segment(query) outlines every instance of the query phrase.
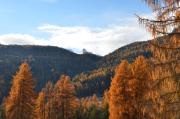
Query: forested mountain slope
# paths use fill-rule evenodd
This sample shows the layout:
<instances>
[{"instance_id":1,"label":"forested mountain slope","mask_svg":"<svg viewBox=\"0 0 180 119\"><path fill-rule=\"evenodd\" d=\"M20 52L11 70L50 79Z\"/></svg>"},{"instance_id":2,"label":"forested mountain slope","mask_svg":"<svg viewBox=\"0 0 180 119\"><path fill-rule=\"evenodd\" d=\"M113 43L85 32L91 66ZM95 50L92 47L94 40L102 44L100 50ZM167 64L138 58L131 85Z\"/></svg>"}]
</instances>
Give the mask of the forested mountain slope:
<instances>
[{"instance_id":1,"label":"forested mountain slope","mask_svg":"<svg viewBox=\"0 0 180 119\"><path fill-rule=\"evenodd\" d=\"M59 79L60 75L65 74L71 76L76 83L82 85L83 87L79 89L79 96L85 96L90 95L93 93L101 94L107 87L109 87L111 77L115 66L120 63L121 60L125 59L129 61L133 61L138 55L143 55L147 57L151 56L149 49L149 42L136 42L120 48L113 52L103 57L92 54L77 54L62 48L55 47L51 46L35 46L27 45L23 46L15 45L0 45L0 88L2 95L6 94L9 89L10 84L12 77L15 73L17 71L18 67L22 62L26 61L31 67L32 72L36 82L37 90L40 90L50 79L52 82L56 82ZM82 82L82 74L86 75L85 76ZM100 84L104 82L103 86ZM93 84L96 83L97 87ZM87 88L84 88L85 84ZM96 91L94 91L95 89L96 87Z\"/></svg>"},{"instance_id":2,"label":"forested mountain slope","mask_svg":"<svg viewBox=\"0 0 180 119\"><path fill-rule=\"evenodd\" d=\"M29 46L9 45L0 45L0 87L3 93L7 91L13 75L14 75L18 68L21 63L25 61L29 64L30 64L33 75L36 81L37 88L38 90L40 89L46 84L48 80L50 80L54 82L59 79L60 74L65 74L71 76L73 76L80 73L84 71L88 71L92 70L96 68L96 62L100 60L101 58L102 57L96 55L90 54L80 55L61 48L49 46Z\"/></svg>"},{"instance_id":3,"label":"forested mountain slope","mask_svg":"<svg viewBox=\"0 0 180 119\"><path fill-rule=\"evenodd\" d=\"M135 42L128 45L122 47L105 56L98 62L98 66L103 67L108 67L116 66L121 62L119 61L126 60L130 62L132 62L137 56L142 55L146 57L151 57L150 46L150 42L148 41L143 41L141 42Z\"/></svg>"}]
</instances>

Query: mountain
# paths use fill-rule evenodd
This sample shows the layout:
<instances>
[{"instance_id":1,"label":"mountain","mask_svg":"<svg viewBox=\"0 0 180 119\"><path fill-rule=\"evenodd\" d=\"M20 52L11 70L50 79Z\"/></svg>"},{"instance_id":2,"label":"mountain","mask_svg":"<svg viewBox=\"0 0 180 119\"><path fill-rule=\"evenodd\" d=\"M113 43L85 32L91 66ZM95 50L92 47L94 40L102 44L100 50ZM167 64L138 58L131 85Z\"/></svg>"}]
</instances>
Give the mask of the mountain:
<instances>
[{"instance_id":1,"label":"mountain","mask_svg":"<svg viewBox=\"0 0 180 119\"><path fill-rule=\"evenodd\" d=\"M38 92L50 79L52 82L56 82L61 74L65 74L71 76L73 81L77 84L77 88L79 91L79 96L87 96L97 92L97 93L102 94L103 90L107 89L110 84L110 80L113 75L113 72L116 65L120 63L121 60L125 59L129 61L133 61L137 56L142 55L148 57L152 56L149 50L149 41L143 42L136 42L120 48L113 52L103 57L89 53L81 54L77 54L65 49L57 47L49 46L38 46L26 45L22 46L18 45L0 45L0 89L3 94L1 95L6 95L9 89L12 77L18 69L20 64L25 61L29 63L31 67L36 82ZM95 82L98 87L98 89L94 84ZM81 79L84 74L84 80ZM84 87L86 85L87 89L86 91ZM79 88L81 84L83 88Z\"/></svg>"},{"instance_id":2,"label":"mountain","mask_svg":"<svg viewBox=\"0 0 180 119\"><path fill-rule=\"evenodd\" d=\"M99 67L110 67L118 65L122 60L126 60L130 62L131 62L137 57L141 55L142 55L148 58L151 57L150 46L150 41L142 41L140 42L135 42L122 47L103 57L97 64Z\"/></svg>"},{"instance_id":3,"label":"mountain","mask_svg":"<svg viewBox=\"0 0 180 119\"><path fill-rule=\"evenodd\" d=\"M100 59L97 63L97 69L94 70L89 72L83 72L73 77L73 81L75 82L77 95L80 97L84 97L93 95L94 93L99 96L102 96L103 92L109 88L111 82L111 78L113 77L116 66L123 60L127 60L130 62L134 61L136 57L140 56L141 55L145 56L146 58L150 58L152 55L150 49L150 42L148 41L145 41L141 42L135 42L120 48L109 54Z\"/></svg>"},{"instance_id":4,"label":"mountain","mask_svg":"<svg viewBox=\"0 0 180 119\"><path fill-rule=\"evenodd\" d=\"M0 45L0 87L3 91L2 90L3 94L7 92L9 88L12 77L18 69L19 65L23 62L25 61L29 63L32 69L33 75L36 81L37 85L37 90L40 90L46 83L46 82L50 80L54 82L58 80L61 74L65 74L71 76L71 77L80 73L84 71L90 71L96 68L96 62L100 60L102 57L96 55L90 54L80 55L61 48L49 46L35 46L27 45L23 46L15 45Z\"/></svg>"},{"instance_id":5,"label":"mountain","mask_svg":"<svg viewBox=\"0 0 180 119\"><path fill-rule=\"evenodd\" d=\"M85 49L83 49L82 52L82 54L91 54L93 53L89 52Z\"/></svg>"}]
</instances>

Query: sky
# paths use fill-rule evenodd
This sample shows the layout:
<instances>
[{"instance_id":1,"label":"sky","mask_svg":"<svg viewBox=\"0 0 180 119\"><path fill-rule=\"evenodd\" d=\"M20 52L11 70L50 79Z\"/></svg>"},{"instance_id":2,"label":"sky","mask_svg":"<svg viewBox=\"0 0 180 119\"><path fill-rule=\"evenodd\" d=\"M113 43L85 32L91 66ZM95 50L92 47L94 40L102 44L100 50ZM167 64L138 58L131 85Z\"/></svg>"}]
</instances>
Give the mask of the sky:
<instances>
[{"instance_id":1,"label":"sky","mask_svg":"<svg viewBox=\"0 0 180 119\"><path fill-rule=\"evenodd\" d=\"M135 14L142 16L149 16L151 13L150 9L147 6L142 0L0 0L0 43L6 45L10 44L27 45L47 45L56 46L68 49L74 51L72 52L81 53L83 48L90 52L100 55L105 55L115 50L120 47L136 41L148 40L150 36L144 28L138 24Z\"/></svg>"}]
</instances>

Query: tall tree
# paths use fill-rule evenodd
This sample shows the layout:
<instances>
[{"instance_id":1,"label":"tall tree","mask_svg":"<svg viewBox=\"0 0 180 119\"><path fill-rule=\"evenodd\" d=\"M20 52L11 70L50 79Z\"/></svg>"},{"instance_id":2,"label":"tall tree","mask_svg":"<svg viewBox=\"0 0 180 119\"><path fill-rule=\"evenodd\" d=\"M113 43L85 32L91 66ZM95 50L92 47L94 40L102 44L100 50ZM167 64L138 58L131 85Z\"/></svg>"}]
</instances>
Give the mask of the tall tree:
<instances>
[{"instance_id":1,"label":"tall tree","mask_svg":"<svg viewBox=\"0 0 180 119\"><path fill-rule=\"evenodd\" d=\"M139 56L131 65L132 75L129 89L133 90L134 91L133 95L134 94L133 98L130 100L133 100L133 106L134 108L133 113L135 113L134 118L137 119L143 119L145 118L150 119L149 105L150 101L151 100L152 100L151 96L155 96L156 93L155 92L152 88L153 81L150 75L151 67L149 62L150 61L146 59L142 56ZM152 101L151 102L152 104Z\"/></svg>"},{"instance_id":2,"label":"tall tree","mask_svg":"<svg viewBox=\"0 0 180 119\"><path fill-rule=\"evenodd\" d=\"M155 109L153 107L154 102L153 101L154 99L157 95L157 93L153 86L154 82L152 78L151 77L151 67L149 61L142 56L139 56L131 65L124 61L117 67L114 78L113 77L110 89L109 102L110 119L117 119L115 118L122 119L145 119L143 118L152 119L151 108Z\"/></svg>"},{"instance_id":3,"label":"tall tree","mask_svg":"<svg viewBox=\"0 0 180 119\"><path fill-rule=\"evenodd\" d=\"M35 99L35 95L34 88L35 86L32 74L30 70L30 69L29 65L25 62L24 63L23 62L19 68L19 70L13 78L12 86L8 97L7 98L5 102L5 108L6 118L9 119L32 119L34 114L33 113L34 103Z\"/></svg>"},{"instance_id":4,"label":"tall tree","mask_svg":"<svg viewBox=\"0 0 180 119\"><path fill-rule=\"evenodd\" d=\"M109 118L112 119L128 119L133 118L133 114L129 112L133 109L132 108L132 90L127 90L128 84L128 82L131 77L132 72L131 71L129 63L126 61L122 61L120 65L116 69L114 78L112 80L109 92L110 97L109 102L109 110L110 114Z\"/></svg>"},{"instance_id":5,"label":"tall tree","mask_svg":"<svg viewBox=\"0 0 180 119\"><path fill-rule=\"evenodd\" d=\"M150 8L152 8L152 9L156 16L156 19L150 19L142 18L138 16L140 23L144 24L149 31L155 36L159 35L174 34L179 34L179 31L176 31L172 32L174 29L179 27L180 25L180 5L180 0L142 0L145 1L147 3Z\"/></svg>"},{"instance_id":6,"label":"tall tree","mask_svg":"<svg viewBox=\"0 0 180 119\"><path fill-rule=\"evenodd\" d=\"M180 118L180 108L178 108L180 105L180 101L178 98L179 93L180 95L180 91L178 86L180 83L180 49L180 41L179 43L180 37L180 0L145 0L146 3L152 8L154 13L155 13L156 17L154 20L150 19L147 19L139 17L139 21L151 32L154 37L154 38L151 42L151 47L153 55L152 62L153 69L151 73L154 81L154 89L156 89L157 95L155 99L154 100L154 109L156 110L156 114L153 115L157 118L163 119L168 118L173 118L177 119Z\"/></svg>"}]
</instances>

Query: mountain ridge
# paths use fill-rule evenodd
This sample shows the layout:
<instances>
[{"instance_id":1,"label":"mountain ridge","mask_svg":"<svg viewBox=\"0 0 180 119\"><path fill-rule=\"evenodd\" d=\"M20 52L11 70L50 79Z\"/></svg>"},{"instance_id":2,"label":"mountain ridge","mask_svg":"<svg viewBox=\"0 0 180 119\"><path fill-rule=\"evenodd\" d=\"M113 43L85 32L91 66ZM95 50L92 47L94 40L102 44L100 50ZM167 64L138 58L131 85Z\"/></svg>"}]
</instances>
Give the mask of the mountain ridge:
<instances>
[{"instance_id":1,"label":"mountain ridge","mask_svg":"<svg viewBox=\"0 0 180 119\"><path fill-rule=\"evenodd\" d=\"M89 53L85 54L78 54L68 50L54 46L49 46L27 45L0 45L0 90L2 90L3 95L6 95L9 89L11 82L12 77L17 71L20 64L25 61L31 66L32 72L36 80L37 88L37 92L50 80L55 83L59 78L59 76L63 74L68 75L73 79L82 73L87 74L92 78L93 72L101 72L101 69L105 70L109 68L114 67L120 63L120 61L125 59L131 62L139 55L143 55L146 57L150 57L149 52L149 44L147 40L142 42L138 42L127 45L118 49L111 53L104 56L100 56L93 54ZM108 74L104 76L103 80L106 81L107 77L109 78L112 76L112 72L108 72L108 70L104 72ZM101 75L98 76L100 78L94 77L95 81L101 80ZM108 83L103 90L108 87L110 81L108 79ZM92 82L90 81L89 85Z\"/></svg>"}]
</instances>

